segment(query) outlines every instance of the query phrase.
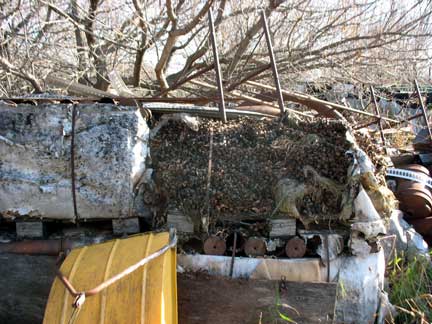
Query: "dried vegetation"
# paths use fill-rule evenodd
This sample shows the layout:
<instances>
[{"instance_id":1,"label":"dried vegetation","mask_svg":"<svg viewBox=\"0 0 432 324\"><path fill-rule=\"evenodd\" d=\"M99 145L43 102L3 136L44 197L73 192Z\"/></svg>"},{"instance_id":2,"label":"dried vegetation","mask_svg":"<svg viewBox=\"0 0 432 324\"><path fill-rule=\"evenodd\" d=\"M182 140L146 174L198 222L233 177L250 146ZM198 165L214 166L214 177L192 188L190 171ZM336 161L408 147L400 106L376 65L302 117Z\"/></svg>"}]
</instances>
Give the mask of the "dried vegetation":
<instances>
[{"instance_id":1,"label":"dried vegetation","mask_svg":"<svg viewBox=\"0 0 432 324\"><path fill-rule=\"evenodd\" d=\"M275 209L273 190L279 179L288 178L308 183L308 178L304 171L305 166L309 166L321 176L328 178L339 184L344 184L350 160L344 153L350 148L345 136L346 125L340 122L318 119L313 122L297 122L242 118L224 124L218 120L204 119L196 133L183 124L177 123L161 129L151 144L152 160L158 174L156 181L161 193L178 208L189 214L206 213L209 203L212 216L226 216L233 215L269 217ZM321 203L333 210L338 208L338 202L326 201L324 194L319 201L310 201L315 205ZM212 150L212 165L209 191L207 190L209 158L209 151ZM311 195L304 198L310 200L315 196ZM210 149L210 139L211 135L213 144Z\"/></svg>"}]
</instances>

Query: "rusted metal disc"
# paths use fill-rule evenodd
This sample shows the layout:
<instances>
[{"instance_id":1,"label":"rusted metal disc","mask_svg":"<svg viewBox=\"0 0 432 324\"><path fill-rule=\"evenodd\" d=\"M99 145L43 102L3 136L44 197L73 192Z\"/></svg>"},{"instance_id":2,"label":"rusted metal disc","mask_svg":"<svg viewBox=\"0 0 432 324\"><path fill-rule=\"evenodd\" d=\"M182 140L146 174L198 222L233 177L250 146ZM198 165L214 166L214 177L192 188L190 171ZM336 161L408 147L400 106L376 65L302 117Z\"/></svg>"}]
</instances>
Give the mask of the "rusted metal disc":
<instances>
[{"instance_id":1,"label":"rusted metal disc","mask_svg":"<svg viewBox=\"0 0 432 324\"><path fill-rule=\"evenodd\" d=\"M425 174L425 175L430 176L430 174L429 170L425 167L421 165L417 164L412 164L404 166L403 165L402 169L413 171Z\"/></svg>"},{"instance_id":2,"label":"rusted metal disc","mask_svg":"<svg viewBox=\"0 0 432 324\"><path fill-rule=\"evenodd\" d=\"M207 238L205 242L204 243L204 253L208 255L222 255L225 253L226 249L226 245L225 241L221 238L217 236L212 236L208 238Z\"/></svg>"},{"instance_id":3,"label":"rusted metal disc","mask_svg":"<svg viewBox=\"0 0 432 324\"><path fill-rule=\"evenodd\" d=\"M422 189L425 189L425 185L423 183L412 181L407 181L398 186L398 192L402 192L408 190L417 190L422 191ZM430 192L429 190L425 190L426 194L432 197Z\"/></svg>"},{"instance_id":4,"label":"rusted metal disc","mask_svg":"<svg viewBox=\"0 0 432 324\"><path fill-rule=\"evenodd\" d=\"M417 164L410 164L402 167L400 168L403 169L408 170L420 174L418 175L423 175L430 176L430 174L429 170L425 167L421 165ZM400 190L404 185L405 187L408 183L412 183L414 181L399 178L397 181L398 185L398 190ZM426 190L429 190L427 187Z\"/></svg>"},{"instance_id":5,"label":"rusted metal disc","mask_svg":"<svg viewBox=\"0 0 432 324\"><path fill-rule=\"evenodd\" d=\"M304 256L306 252L306 245L303 239L302 239L298 237L294 237L288 241L285 247L285 251L287 256L290 258L300 258Z\"/></svg>"},{"instance_id":6,"label":"rusted metal disc","mask_svg":"<svg viewBox=\"0 0 432 324\"><path fill-rule=\"evenodd\" d=\"M408 218L424 218L430 216L432 211L432 196L429 190L425 188L423 184L415 182L407 182L402 184L399 188L397 193L397 197L400 203L400 209L406 213Z\"/></svg>"},{"instance_id":7,"label":"rusted metal disc","mask_svg":"<svg viewBox=\"0 0 432 324\"><path fill-rule=\"evenodd\" d=\"M266 245L263 239L252 237L247 240L244 247L244 251L246 255L255 257L256 256L261 256L265 255L266 251Z\"/></svg>"},{"instance_id":8,"label":"rusted metal disc","mask_svg":"<svg viewBox=\"0 0 432 324\"><path fill-rule=\"evenodd\" d=\"M417 232L424 236L431 236L432 234L432 217L426 217L428 218L418 219L410 219L409 222L415 229Z\"/></svg>"}]
</instances>

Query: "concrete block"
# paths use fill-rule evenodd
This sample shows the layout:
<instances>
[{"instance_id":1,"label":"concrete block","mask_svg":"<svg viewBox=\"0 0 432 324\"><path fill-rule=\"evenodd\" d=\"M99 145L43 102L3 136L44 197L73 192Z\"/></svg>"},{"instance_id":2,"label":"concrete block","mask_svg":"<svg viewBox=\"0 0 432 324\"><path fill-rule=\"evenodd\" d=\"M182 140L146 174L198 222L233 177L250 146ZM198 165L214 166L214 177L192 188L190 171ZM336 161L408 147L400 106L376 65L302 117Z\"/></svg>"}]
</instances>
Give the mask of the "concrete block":
<instances>
[{"instance_id":1,"label":"concrete block","mask_svg":"<svg viewBox=\"0 0 432 324\"><path fill-rule=\"evenodd\" d=\"M137 218L128 218L124 219L112 219L113 233L116 235L128 234L132 234L139 233L140 231L139 219Z\"/></svg>"},{"instance_id":2,"label":"concrete block","mask_svg":"<svg viewBox=\"0 0 432 324\"><path fill-rule=\"evenodd\" d=\"M292 236L296 235L296 219L292 218L286 218L282 219L271 219L270 222L271 230L269 235L271 237L269 238L286 237Z\"/></svg>"},{"instance_id":3,"label":"concrete block","mask_svg":"<svg viewBox=\"0 0 432 324\"><path fill-rule=\"evenodd\" d=\"M17 238L21 239L24 238L43 238L45 233L45 226L43 222L41 221L18 221L20 222L16 222L16 230Z\"/></svg>"}]
</instances>

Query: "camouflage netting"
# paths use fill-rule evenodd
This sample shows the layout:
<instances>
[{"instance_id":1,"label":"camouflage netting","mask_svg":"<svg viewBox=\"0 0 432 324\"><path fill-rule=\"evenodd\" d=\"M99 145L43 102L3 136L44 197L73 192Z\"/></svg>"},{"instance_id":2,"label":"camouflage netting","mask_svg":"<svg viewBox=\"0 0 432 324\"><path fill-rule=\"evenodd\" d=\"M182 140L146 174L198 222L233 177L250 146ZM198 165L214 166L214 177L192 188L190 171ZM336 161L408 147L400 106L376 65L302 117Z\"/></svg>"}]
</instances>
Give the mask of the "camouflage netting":
<instances>
[{"instance_id":1,"label":"camouflage netting","mask_svg":"<svg viewBox=\"0 0 432 324\"><path fill-rule=\"evenodd\" d=\"M274 188L280 179L289 179L314 186L318 175L338 186L346 184L347 178L347 170L352 160L344 153L351 147L345 136L347 129L345 124L336 121L318 120L311 122L288 122L281 124L277 120L244 118L230 121L225 124L218 120L202 119L198 131L193 131L181 122L171 122L160 130L152 141L150 149L153 166L156 171L156 184L170 206L177 208L187 214L201 215L207 212L207 197L210 197L210 213L213 218L240 215L244 218L257 216L262 217L269 217L276 208ZM300 209L301 214L316 214L320 213L335 214L340 211L340 197L324 187L320 195L306 192L301 198ZM213 133L211 183L207 194L207 181L211 129ZM305 172L305 166L309 166L309 172Z\"/></svg>"}]
</instances>

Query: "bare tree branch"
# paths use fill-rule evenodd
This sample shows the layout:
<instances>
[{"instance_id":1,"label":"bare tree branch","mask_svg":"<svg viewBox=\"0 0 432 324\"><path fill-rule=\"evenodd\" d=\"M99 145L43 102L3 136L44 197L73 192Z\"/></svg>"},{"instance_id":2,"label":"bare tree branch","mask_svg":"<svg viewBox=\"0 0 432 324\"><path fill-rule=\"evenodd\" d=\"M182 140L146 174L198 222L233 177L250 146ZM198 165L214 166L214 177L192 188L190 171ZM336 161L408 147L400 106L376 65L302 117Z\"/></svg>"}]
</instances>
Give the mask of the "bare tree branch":
<instances>
[{"instance_id":1,"label":"bare tree branch","mask_svg":"<svg viewBox=\"0 0 432 324\"><path fill-rule=\"evenodd\" d=\"M0 56L0 65L5 71L10 73L29 82L37 92L43 92L43 89L36 77L30 73L27 72L19 69L8 61L6 58Z\"/></svg>"}]
</instances>

